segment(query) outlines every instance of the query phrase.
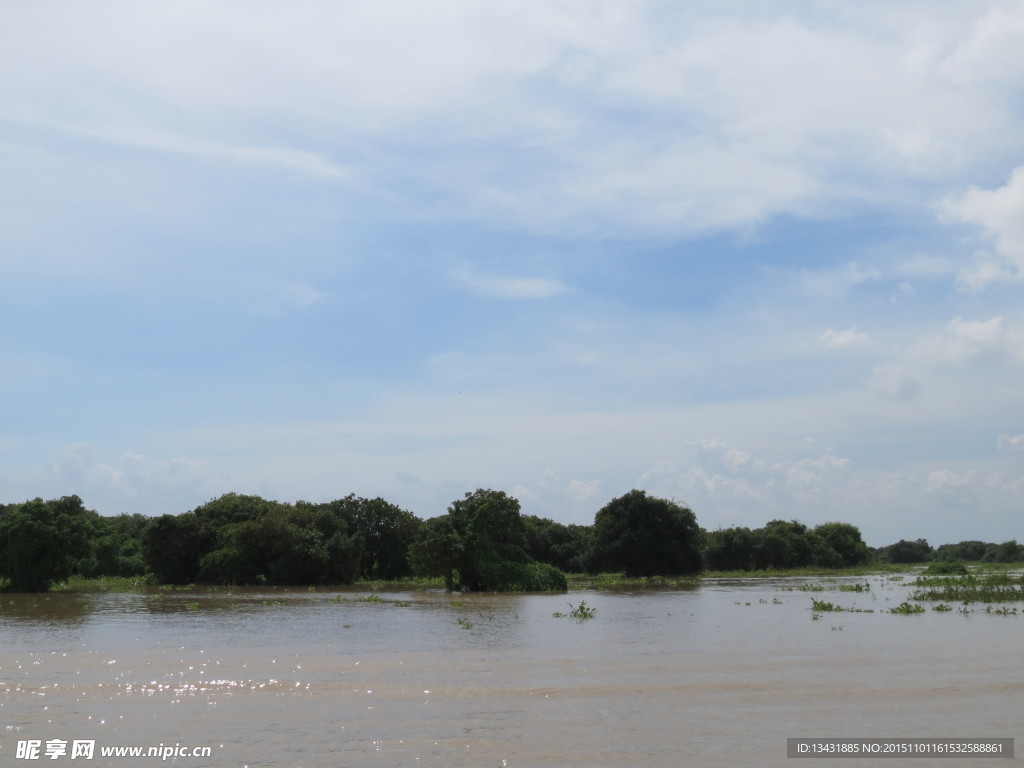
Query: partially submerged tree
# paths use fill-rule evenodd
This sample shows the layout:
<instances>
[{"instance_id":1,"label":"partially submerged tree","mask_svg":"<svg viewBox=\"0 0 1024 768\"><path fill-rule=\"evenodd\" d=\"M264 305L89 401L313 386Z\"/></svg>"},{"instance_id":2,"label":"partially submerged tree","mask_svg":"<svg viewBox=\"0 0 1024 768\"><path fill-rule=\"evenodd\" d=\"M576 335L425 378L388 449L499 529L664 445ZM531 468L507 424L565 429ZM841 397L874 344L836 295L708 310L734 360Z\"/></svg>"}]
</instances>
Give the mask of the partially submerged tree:
<instances>
[{"instance_id":1,"label":"partially submerged tree","mask_svg":"<svg viewBox=\"0 0 1024 768\"><path fill-rule=\"evenodd\" d=\"M593 573L620 571L631 577L694 574L700 572L703 566L702 545L702 532L692 511L672 501L648 496L643 490L634 490L611 501L596 513L593 531L592 547L588 560L588 570Z\"/></svg>"},{"instance_id":2,"label":"partially submerged tree","mask_svg":"<svg viewBox=\"0 0 1024 768\"><path fill-rule=\"evenodd\" d=\"M46 592L52 584L73 574L77 565L90 551L90 543L99 524L99 517L96 512L86 509L78 496L73 495L45 502L40 498L0 508L0 575L8 580L8 590L16 592Z\"/></svg>"},{"instance_id":3,"label":"partially submerged tree","mask_svg":"<svg viewBox=\"0 0 1024 768\"><path fill-rule=\"evenodd\" d=\"M526 540L518 501L500 491L479 489L450 504L447 514L425 521L408 554L413 567L419 575L444 577L447 588L467 591L538 591L563 590L567 588L565 576L556 567L535 561L523 550Z\"/></svg>"}]
</instances>

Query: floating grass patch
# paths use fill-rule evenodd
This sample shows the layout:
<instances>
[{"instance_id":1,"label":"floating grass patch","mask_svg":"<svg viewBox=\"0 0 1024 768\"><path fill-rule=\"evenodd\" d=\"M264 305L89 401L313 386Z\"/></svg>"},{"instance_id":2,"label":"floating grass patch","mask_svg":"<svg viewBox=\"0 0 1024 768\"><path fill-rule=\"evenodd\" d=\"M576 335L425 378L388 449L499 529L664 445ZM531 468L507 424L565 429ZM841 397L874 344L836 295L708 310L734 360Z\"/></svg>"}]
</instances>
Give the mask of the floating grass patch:
<instances>
[{"instance_id":1,"label":"floating grass patch","mask_svg":"<svg viewBox=\"0 0 1024 768\"><path fill-rule=\"evenodd\" d=\"M59 592L128 592L139 591L150 585L154 584L153 576L138 576L128 577L106 576L86 578L81 576L73 576L62 582L53 585L50 591ZM0 580L0 589L4 586Z\"/></svg>"},{"instance_id":2,"label":"floating grass patch","mask_svg":"<svg viewBox=\"0 0 1024 768\"><path fill-rule=\"evenodd\" d=\"M929 564L924 573L930 575L966 575L968 570L965 564L962 560L951 560L949 561L937 561Z\"/></svg>"},{"instance_id":3,"label":"floating grass patch","mask_svg":"<svg viewBox=\"0 0 1024 768\"><path fill-rule=\"evenodd\" d=\"M952 611L952 607L948 604L944 603L940 603L940 604L933 606L931 610L938 612L947 612Z\"/></svg>"},{"instance_id":4,"label":"floating grass patch","mask_svg":"<svg viewBox=\"0 0 1024 768\"><path fill-rule=\"evenodd\" d=\"M568 603L570 610L568 614L561 612L555 612L551 615L556 618L563 618L568 617L573 618L579 621L595 618L596 614L596 609L586 605L585 601L581 600L579 604L575 605Z\"/></svg>"},{"instance_id":5,"label":"floating grass patch","mask_svg":"<svg viewBox=\"0 0 1024 768\"><path fill-rule=\"evenodd\" d=\"M918 588L911 593L910 599L920 601L953 601L965 603L979 602L992 603L1018 602L1024 600L1024 577L1012 575L1004 571L997 571L980 574L969 574L962 576L921 576L912 585Z\"/></svg>"},{"instance_id":6,"label":"floating grass patch","mask_svg":"<svg viewBox=\"0 0 1024 768\"><path fill-rule=\"evenodd\" d=\"M828 612L868 613L873 613L874 609L865 609L849 607L845 608L830 602L818 600L812 598L812 607L811 609L813 613Z\"/></svg>"},{"instance_id":7,"label":"floating grass patch","mask_svg":"<svg viewBox=\"0 0 1024 768\"><path fill-rule=\"evenodd\" d=\"M470 621L463 617L457 618L456 624L467 630L472 628L475 625Z\"/></svg>"},{"instance_id":8,"label":"floating grass patch","mask_svg":"<svg viewBox=\"0 0 1024 768\"><path fill-rule=\"evenodd\" d=\"M199 602L190 602L185 604L186 609L190 611L195 611L199 609Z\"/></svg>"},{"instance_id":9,"label":"floating grass patch","mask_svg":"<svg viewBox=\"0 0 1024 768\"><path fill-rule=\"evenodd\" d=\"M870 584L866 582L865 583L841 584L837 587L840 592L852 592L861 593L870 591Z\"/></svg>"},{"instance_id":10,"label":"floating grass patch","mask_svg":"<svg viewBox=\"0 0 1024 768\"><path fill-rule=\"evenodd\" d=\"M356 602L369 603L381 603L385 601L378 595L374 594L363 596L358 596L355 598Z\"/></svg>"},{"instance_id":11,"label":"floating grass patch","mask_svg":"<svg viewBox=\"0 0 1024 768\"><path fill-rule=\"evenodd\" d=\"M1017 608L1005 606L1001 608L994 608L990 605L988 605L985 612L987 613L1006 616L1011 615L1017 615Z\"/></svg>"},{"instance_id":12,"label":"floating grass patch","mask_svg":"<svg viewBox=\"0 0 1024 768\"><path fill-rule=\"evenodd\" d=\"M890 613L907 615L924 613L925 611L924 606L914 605L905 601L898 606L890 610Z\"/></svg>"}]
</instances>

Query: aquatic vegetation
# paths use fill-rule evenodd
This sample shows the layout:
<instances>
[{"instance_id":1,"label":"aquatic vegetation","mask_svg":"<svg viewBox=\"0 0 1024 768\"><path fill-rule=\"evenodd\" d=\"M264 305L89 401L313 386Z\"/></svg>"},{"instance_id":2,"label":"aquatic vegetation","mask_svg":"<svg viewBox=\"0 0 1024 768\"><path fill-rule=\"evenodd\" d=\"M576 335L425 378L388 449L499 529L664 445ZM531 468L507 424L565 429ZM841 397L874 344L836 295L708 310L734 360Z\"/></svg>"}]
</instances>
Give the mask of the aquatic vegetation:
<instances>
[{"instance_id":1,"label":"aquatic vegetation","mask_svg":"<svg viewBox=\"0 0 1024 768\"><path fill-rule=\"evenodd\" d=\"M144 590L148 586L154 584L154 580L151 575L126 577L112 576L102 576L92 577L72 576L64 581L52 585L50 591L61 592L131 592ZM3 587L3 580L0 580L0 591Z\"/></svg>"},{"instance_id":2,"label":"aquatic vegetation","mask_svg":"<svg viewBox=\"0 0 1024 768\"><path fill-rule=\"evenodd\" d=\"M910 595L911 600L926 601L953 601L967 603L975 602L992 603L1015 602L1024 600L1024 577L1012 575L1004 570L978 574L969 574L962 576L921 576L912 583L917 588Z\"/></svg>"},{"instance_id":3,"label":"aquatic vegetation","mask_svg":"<svg viewBox=\"0 0 1024 768\"><path fill-rule=\"evenodd\" d=\"M363 596L358 596L355 598L356 602L371 603L380 603L385 601L378 595L374 594Z\"/></svg>"},{"instance_id":4,"label":"aquatic vegetation","mask_svg":"<svg viewBox=\"0 0 1024 768\"><path fill-rule=\"evenodd\" d=\"M965 564L962 560L950 560L946 561L937 561L930 564L924 571L925 574L934 575L966 575L968 570Z\"/></svg>"},{"instance_id":5,"label":"aquatic vegetation","mask_svg":"<svg viewBox=\"0 0 1024 768\"><path fill-rule=\"evenodd\" d=\"M940 603L940 604L933 606L931 610L938 612L947 612L952 611L952 607L948 604L944 603Z\"/></svg>"},{"instance_id":6,"label":"aquatic vegetation","mask_svg":"<svg viewBox=\"0 0 1024 768\"><path fill-rule=\"evenodd\" d=\"M577 606L573 606L570 602L570 616L578 620L582 620L594 618L596 615L596 609L586 606L585 601L581 600Z\"/></svg>"},{"instance_id":7,"label":"aquatic vegetation","mask_svg":"<svg viewBox=\"0 0 1024 768\"><path fill-rule=\"evenodd\" d=\"M474 624L464 617L459 617L455 623L467 630L473 628Z\"/></svg>"},{"instance_id":8,"label":"aquatic vegetation","mask_svg":"<svg viewBox=\"0 0 1024 768\"><path fill-rule=\"evenodd\" d=\"M841 584L837 587L840 592L853 592L862 593L870 590L870 583L866 582L865 583Z\"/></svg>"},{"instance_id":9,"label":"aquatic vegetation","mask_svg":"<svg viewBox=\"0 0 1024 768\"><path fill-rule=\"evenodd\" d=\"M890 613L907 615L923 613L926 611L923 606L914 605L905 601L898 606L890 610Z\"/></svg>"},{"instance_id":10,"label":"aquatic vegetation","mask_svg":"<svg viewBox=\"0 0 1024 768\"><path fill-rule=\"evenodd\" d=\"M190 611L194 611L198 610L199 606L199 602L190 602L185 604L186 609Z\"/></svg>"},{"instance_id":11,"label":"aquatic vegetation","mask_svg":"<svg viewBox=\"0 0 1024 768\"><path fill-rule=\"evenodd\" d=\"M581 600L579 604L574 606L572 603L568 603L570 610L568 614L560 612L553 612L552 617L559 618L570 617L580 621L595 618L597 609L587 606L585 601Z\"/></svg>"},{"instance_id":12,"label":"aquatic vegetation","mask_svg":"<svg viewBox=\"0 0 1024 768\"><path fill-rule=\"evenodd\" d=\"M873 609L854 608L854 607L845 608L830 602L817 600L812 598L812 612L816 613L821 612L837 612L860 613L874 613Z\"/></svg>"}]
</instances>

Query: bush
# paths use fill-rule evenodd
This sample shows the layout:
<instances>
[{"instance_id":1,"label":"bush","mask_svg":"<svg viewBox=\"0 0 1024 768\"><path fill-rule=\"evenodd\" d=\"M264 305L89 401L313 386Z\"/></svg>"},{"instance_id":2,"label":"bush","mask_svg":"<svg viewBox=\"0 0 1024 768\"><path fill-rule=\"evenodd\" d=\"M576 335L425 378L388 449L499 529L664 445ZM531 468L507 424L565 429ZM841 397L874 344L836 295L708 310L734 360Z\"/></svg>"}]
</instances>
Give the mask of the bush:
<instances>
[{"instance_id":1,"label":"bush","mask_svg":"<svg viewBox=\"0 0 1024 768\"><path fill-rule=\"evenodd\" d=\"M948 561L937 561L933 562L925 569L924 573L931 575L965 575L969 572L963 561L957 560L952 560Z\"/></svg>"}]
</instances>

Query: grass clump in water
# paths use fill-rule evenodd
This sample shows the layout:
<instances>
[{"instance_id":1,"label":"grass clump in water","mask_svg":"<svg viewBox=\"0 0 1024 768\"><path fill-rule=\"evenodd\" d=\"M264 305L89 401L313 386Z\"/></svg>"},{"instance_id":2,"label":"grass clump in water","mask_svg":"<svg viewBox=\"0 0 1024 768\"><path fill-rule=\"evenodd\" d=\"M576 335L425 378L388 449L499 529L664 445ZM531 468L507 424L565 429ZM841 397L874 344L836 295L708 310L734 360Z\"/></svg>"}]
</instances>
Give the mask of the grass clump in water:
<instances>
[{"instance_id":1,"label":"grass clump in water","mask_svg":"<svg viewBox=\"0 0 1024 768\"><path fill-rule=\"evenodd\" d=\"M992 603L1015 602L1024 600L1024 576L1015 576L1002 570L979 574L970 573L963 576L943 576L935 575L919 577L912 585L918 588L911 593L910 599L920 601L954 601L968 604L973 602Z\"/></svg>"},{"instance_id":2,"label":"grass clump in water","mask_svg":"<svg viewBox=\"0 0 1024 768\"><path fill-rule=\"evenodd\" d=\"M843 609L830 602L816 600L812 598L812 611L817 612L829 612L842 611Z\"/></svg>"},{"instance_id":3,"label":"grass clump in water","mask_svg":"<svg viewBox=\"0 0 1024 768\"><path fill-rule=\"evenodd\" d=\"M569 603L570 611L568 614L561 612L553 612L552 617L559 618L570 617L580 621L595 618L597 609L587 606L585 601L581 600L579 604L574 606L572 603Z\"/></svg>"},{"instance_id":4,"label":"grass clump in water","mask_svg":"<svg viewBox=\"0 0 1024 768\"><path fill-rule=\"evenodd\" d=\"M952 560L948 561L937 561L932 563L924 570L924 574L931 575L968 575L968 570L965 564L962 560Z\"/></svg>"},{"instance_id":5,"label":"grass clump in water","mask_svg":"<svg viewBox=\"0 0 1024 768\"><path fill-rule=\"evenodd\" d=\"M915 605L905 601L898 606L890 610L890 613L906 615L925 613L925 610L923 606Z\"/></svg>"}]
</instances>

